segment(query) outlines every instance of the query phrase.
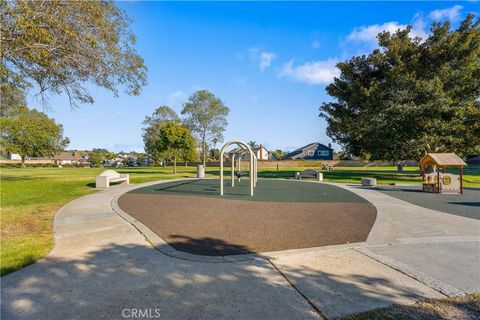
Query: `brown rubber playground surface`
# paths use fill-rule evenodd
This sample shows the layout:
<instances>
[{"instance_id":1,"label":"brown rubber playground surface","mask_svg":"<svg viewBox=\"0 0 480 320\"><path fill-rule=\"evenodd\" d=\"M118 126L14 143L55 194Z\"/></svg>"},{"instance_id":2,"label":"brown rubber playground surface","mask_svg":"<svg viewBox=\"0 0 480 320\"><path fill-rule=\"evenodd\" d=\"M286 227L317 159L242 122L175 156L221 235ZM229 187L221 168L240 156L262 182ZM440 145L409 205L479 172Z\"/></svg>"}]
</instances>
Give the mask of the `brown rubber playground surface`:
<instances>
[{"instance_id":1,"label":"brown rubber playground surface","mask_svg":"<svg viewBox=\"0 0 480 320\"><path fill-rule=\"evenodd\" d=\"M372 227L376 217L376 210L373 205L346 190L328 185L305 182L275 181L285 184L285 189L290 195L295 193L297 185L304 195L297 198L301 201L277 201L280 186L259 180L256 191L258 195L254 199L240 195L237 200L233 194L226 198L217 197L213 192L215 181L197 180L189 184L172 183L137 189L120 197L119 202L121 209L148 227L170 245L178 250L198 255L219 256L303 248L358 242L365 241ZM305 188L311 188L312 201L305 198ZM273 187L277 192L270 197L264 194L271 192ZM203 189L211 194L202 195L199 191ZM185 191L189 188L196 191L189 194ZM237 192L241 192L240 184ZM338 193L343 194L339 199Z\"/></svg>"}]
</instances>

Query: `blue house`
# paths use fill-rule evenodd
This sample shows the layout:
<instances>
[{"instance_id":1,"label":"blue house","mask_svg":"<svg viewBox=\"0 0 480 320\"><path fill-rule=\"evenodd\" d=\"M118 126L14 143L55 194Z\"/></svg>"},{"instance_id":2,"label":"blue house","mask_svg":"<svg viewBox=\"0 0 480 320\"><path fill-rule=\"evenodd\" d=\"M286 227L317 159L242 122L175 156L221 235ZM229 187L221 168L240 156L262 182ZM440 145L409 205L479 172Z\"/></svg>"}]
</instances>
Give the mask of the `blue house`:
<instances>
[{"instance_id":1,"label":"blue house","mask_svg":"<svg viewBox=\"0 0 480 320\"><path fill-rule=\"evenodd\" d=\"M330 144L326 146L318 142L313 143L309 144L287 154L283 159L294 160L301 160L299 159L308 160L333 160L333 154L334 150L332 149Z\"/></svg>"}]
</instances>

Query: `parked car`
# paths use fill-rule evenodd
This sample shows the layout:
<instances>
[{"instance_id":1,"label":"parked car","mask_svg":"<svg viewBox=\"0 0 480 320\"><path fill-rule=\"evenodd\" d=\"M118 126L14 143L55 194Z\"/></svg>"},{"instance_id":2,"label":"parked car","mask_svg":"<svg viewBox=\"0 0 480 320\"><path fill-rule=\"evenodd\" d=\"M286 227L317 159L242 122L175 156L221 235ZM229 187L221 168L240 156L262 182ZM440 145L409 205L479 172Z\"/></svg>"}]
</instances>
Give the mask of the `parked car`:
<instances>
[{"instance_id":1,"label":"parked car","mask_svg":"<svg viewBox=\"0 0 480 320\"><path fill-rule=\"evenodd\" d=\"M138 165L137 161L132 161L128 163L128 167L138 167Z\"/></svg>"}]
</instances>

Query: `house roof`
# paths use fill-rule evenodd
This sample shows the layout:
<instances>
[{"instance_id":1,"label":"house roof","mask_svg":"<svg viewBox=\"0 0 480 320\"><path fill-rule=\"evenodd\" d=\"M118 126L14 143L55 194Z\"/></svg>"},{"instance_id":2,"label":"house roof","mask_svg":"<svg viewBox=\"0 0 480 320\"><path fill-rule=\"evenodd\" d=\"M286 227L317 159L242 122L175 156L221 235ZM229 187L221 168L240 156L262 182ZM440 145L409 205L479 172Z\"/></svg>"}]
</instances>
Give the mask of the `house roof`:
<instances>
[{"instance_id":1,"label":"house roof","mask_svg":"<svg viewBox=\"0 0 480 320\"><path fill-rule=\"evenodd\" d=\"M329 147L324 145L324 144L318 142L315 142L308 144L293 151L287 154L284 158L286 158L294 156L300 153L305 149L314 145L320 146L320 145L327 149L332 150L334 150L333 149Z\"/></svg>"},{"instance_id":2,"label":"house roof","mask_svg":"<svg viewBox=\"0 0 480 320\"><path fill-rule=\"evenodd\" d=\"M61 152L56 154L53 158L56 160L67 160L78 161L83 160L83 158L79 152L75 151L71 152L72 151L68 151L66 152Z\"/></svg>"},{"instance_id":3,"label":"house roof","mask_svg":"<svg viewBox=\"0 0 480 320\"><path fill-rule=\"evenodd\" d=\"M248 152L247 151L245 148L241 147L237 147L233 149L232 149L227 153L231 154L234 153L238 153L242 151ZM260 146L258 146L254 148L251 148L253 152L255 152L259 150L260 150ZM262 148L263 149L268 151L263 145Z\"/></svg>"},{"instance_id":4,"label":"house roof","mask_svg":"<svg viewBox=\"0 0 480 320\"><path fill-rule=\"evenodd\" d=\"M454 153L426 153L419 162L419 166L423 167L431 165L448 166L466 166L467 164L459 157Z\"/></svg>"}]
</instances>

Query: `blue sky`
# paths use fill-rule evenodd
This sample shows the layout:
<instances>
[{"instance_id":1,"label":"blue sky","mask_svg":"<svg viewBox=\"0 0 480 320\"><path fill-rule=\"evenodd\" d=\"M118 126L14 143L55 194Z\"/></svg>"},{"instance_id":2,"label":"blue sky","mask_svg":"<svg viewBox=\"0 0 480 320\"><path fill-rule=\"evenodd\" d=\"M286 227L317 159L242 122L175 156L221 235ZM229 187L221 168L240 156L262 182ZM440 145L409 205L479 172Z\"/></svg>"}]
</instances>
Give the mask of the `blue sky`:
<instances>
[{"instance_id":1,"label":"blue sky","mask_svg":"<svg viewBox=\"0 0 480 320\"><path fill-rule=\"evenodd\" d=\"M255 2L232 3L142 2L118 2L133 20L132 29L137 36L137 49L148 67L148 84L140 96L132 97L123 94L117 99L111 93L92 87L95 103L71 111L65 96L52 97L49 115L64 125L65 133L71 140L70 149L108 148L113 151L143 151L141 124L144 117L161 105L169 105L179 113L183 102L197 89L211 90L230 107L229 124L225 133L225 139L255 140L271 149L289 150L317 140L325 144L332 142L325 132L326 122L318 116L320 103L332 100L325 92L325 87L337 73L334 63L371 50L375 47L375 35L382 30L393 30L413 24L415 35L425 37L432 21L449 19L457 23L469 13L478 11L478 4L474 2L318 2L293 3ZM35 100L29 99L30 105L35 106Z\"/></svg>"}]
</instances>

